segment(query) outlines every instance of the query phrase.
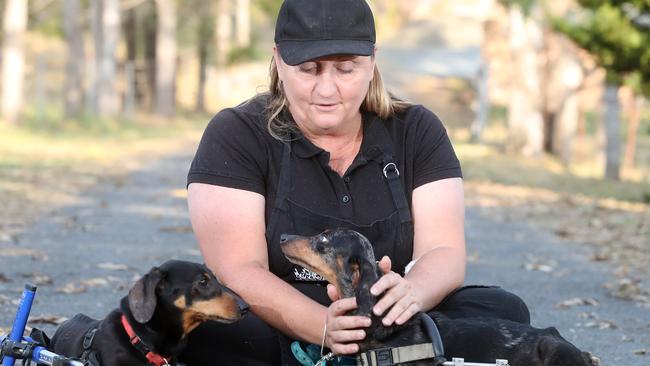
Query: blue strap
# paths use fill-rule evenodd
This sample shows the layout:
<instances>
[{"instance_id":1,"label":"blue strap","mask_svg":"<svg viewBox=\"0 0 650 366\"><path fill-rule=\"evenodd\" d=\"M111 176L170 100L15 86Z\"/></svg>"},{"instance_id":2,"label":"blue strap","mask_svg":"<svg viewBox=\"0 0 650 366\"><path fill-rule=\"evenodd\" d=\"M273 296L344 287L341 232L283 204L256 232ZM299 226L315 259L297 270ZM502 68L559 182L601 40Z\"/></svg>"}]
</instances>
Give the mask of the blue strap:
<instances>
[{"instance_id":1,"label":"blue strap","mask_svg":"<svg viewBox=\"0 0 650 366\"><path fill-rule=\"evenodd\" d=\"M315 360L314 360L308 355L306 351L301 348L300 342L296 341L295 341L291 343L291 349L292 353L295 358L301 365L306 366L315 366Z\"/></svg>"},{"instance_id":2,"label":"blue strap","mask_svg":"<svg viewBox=\"0 0 650 366\"><path fill-rule=\"evenodd\" d=\"M291 343L291 351L297 361L304 366L327 366L325 365L314 365L321 358L320 353L320 346L312 344L307 344L304 348L298 340ZM336 357L327 363L329 366L357 366L356 358L352 357L340 356L341 357Z\"/></svg>"}]
</instances>

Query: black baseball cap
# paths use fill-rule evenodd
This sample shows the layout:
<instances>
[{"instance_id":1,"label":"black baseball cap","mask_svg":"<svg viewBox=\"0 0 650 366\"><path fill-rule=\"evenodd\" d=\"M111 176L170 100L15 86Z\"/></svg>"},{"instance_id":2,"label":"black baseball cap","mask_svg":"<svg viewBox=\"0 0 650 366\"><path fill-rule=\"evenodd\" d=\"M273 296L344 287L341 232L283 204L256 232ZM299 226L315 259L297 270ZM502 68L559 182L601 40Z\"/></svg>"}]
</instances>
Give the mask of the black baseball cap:
<instances>
[{"instance_id":1,"label":"black baseball cap","mask_svg":"<svg viewBox=\"0 0 650 366\"><path fill-rule=\"evenodd\" d=\"M275 32L275 41L284 62L289 65L296 65L312 59L330 55L359 55L368 56L373 54L375 46L376 38L374 19L371 9L365 0L285 0L280 9L277 20Z\"/></svg>"}]
</instances>

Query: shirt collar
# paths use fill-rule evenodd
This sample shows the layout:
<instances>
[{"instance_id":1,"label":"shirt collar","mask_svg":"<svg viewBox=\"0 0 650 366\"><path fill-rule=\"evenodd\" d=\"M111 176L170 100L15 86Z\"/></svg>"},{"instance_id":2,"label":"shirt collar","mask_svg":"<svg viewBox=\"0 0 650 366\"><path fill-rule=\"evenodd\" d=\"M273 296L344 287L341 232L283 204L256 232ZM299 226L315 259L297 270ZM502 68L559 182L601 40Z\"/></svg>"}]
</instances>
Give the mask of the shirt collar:
<instances>
[{"instance_id":1,"label":"shirt collar","mask_svg":"<svg viewBox=\"0 0 650 366\"><path fill-rule=\"evenodd\" d=\"M362 112L363 136L362 144L360 150L359 158L363 159L364 161L373 159L379 153L384 151L385 144L390 142L386 141L386 134L381 130L385 127L381 126L382 121L376 114L369 112ZM329 154L325 151L314 144L299 131L292 135L292 150L299 158L310 158L322 154Z\"/></svg>"}]
</instances>

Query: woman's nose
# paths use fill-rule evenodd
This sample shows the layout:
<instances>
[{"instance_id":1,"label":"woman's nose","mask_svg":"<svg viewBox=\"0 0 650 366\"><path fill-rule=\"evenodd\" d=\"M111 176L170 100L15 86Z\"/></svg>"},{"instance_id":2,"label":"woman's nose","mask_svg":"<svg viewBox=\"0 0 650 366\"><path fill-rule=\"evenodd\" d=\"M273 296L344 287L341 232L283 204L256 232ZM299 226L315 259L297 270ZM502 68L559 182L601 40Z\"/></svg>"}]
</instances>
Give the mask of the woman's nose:
<instances>
[{"instance_id":1,"label":"woman's nose","mask_svg":"<svg viewBox=\"0 0 650 366\"><path fill-rule=\"evenodd\" d=\"M331 71L326 71L319 74L318 77L315 90L320 96L327 97L334 95L337 91L336 81L334 75L332 75Z\"/></svg>"}]
</instances>

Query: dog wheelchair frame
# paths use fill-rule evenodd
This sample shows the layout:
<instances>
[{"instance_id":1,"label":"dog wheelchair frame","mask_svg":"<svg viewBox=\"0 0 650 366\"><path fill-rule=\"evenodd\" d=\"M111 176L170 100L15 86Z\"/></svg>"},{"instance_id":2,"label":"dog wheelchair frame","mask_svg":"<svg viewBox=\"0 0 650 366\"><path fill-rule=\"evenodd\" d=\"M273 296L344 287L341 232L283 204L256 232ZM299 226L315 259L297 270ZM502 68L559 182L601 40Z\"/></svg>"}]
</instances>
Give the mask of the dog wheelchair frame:
<instances>
[{"instance_id":1,"label":"dog wheelchair frame","mask_svg":"<svg viewBox=\"0 0 650 366\"><path fill-rule=\"evenodd\" d=\"M21 298L11 332L9 336L0 336L0 361L2 361L2 366L14 366L16 360L22 360L23 365L28 365L34 362L39 365L58 366L84 366L84 363L65 357L49 351L45 348L43 343L35 340L30 337L23 336L36 291L36 286L26 284Z\"/></svg>"}]
</instances>

